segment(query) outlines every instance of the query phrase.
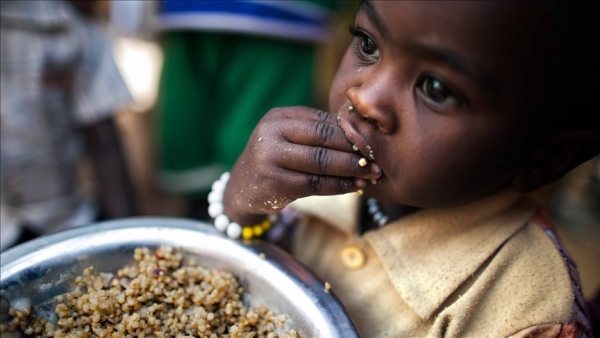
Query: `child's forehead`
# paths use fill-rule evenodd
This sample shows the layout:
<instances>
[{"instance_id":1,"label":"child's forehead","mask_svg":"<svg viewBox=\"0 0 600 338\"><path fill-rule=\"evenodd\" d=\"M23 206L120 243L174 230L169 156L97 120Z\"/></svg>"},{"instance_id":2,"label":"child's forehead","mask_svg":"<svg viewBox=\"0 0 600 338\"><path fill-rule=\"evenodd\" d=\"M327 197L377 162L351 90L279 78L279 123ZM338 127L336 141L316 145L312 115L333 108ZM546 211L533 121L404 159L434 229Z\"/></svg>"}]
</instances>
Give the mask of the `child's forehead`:
<instances>
[{"instance_id":1,"label":"child's forehead","mask_svg":"<svg viewBox=\"0 0 600 338\"><path fill-rule=\"evenodd\" d=\"M439 43L456 43L464 45L471 45L479 43L491 46L494 42L502 44L507 40L514 44L520 37L525 38L522 33L524 28L530 25L535 13L535 6L525 6L512 2L478 1L384 1L366 0L361 3L359 13L367 14L370 18L379 21L380 25L386 28L391 39L405 38L410 36L416 39L423 38L437 39Z\"/></svg>"},{"instance_id":2,"label":"child's forehead","mask_svg":"<svg viewBox=\"0 0 600 338\"><path fill-rule=\"evenodd\" d=\"M448 51L450 55L455 55L467 64L479 65L491 77L497 77L499 82L512 82L519 79L525 66L523 56L526 49L530 48L533 37L525 32L531 31L540 14L534 5L521 5L515 2L475 1L382 1L366 0L361 3L358 16L362 20L367 20L381 35L380 46L385 43L391 48L404 49L417 44L440 50Z\"/></svg>"},{"instance_id":3,"label":"child's forehead","mask_svg":"<svg viewBox=\"0 0 600 338\"><path fill-rule=\"evenodd\" d=\"M384 19L388 19L392 23L403 23L400 19L412 18L425 21L429 24L434 23L438 26L445 26L449 24L459 29L470 29L478 26L482 28L508 29L522 21L526 21L538 12L544 6L537 6L533 3L525 4L509 1L397 1L363 0L360 5L359 11L376 12Z\"/></svg>"}]
</instances>

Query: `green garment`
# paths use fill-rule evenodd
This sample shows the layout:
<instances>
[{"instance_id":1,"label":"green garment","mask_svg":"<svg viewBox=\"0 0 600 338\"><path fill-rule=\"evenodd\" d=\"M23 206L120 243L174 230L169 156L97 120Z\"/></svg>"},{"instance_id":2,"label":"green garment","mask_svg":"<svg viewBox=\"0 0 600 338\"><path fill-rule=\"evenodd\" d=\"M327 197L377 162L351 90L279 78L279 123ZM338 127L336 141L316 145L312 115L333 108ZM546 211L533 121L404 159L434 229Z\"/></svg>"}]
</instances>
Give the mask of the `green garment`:
<instances>
[{"instance_id":1,"label":"green garment","mask_svg":"<svg viewBox=\"0 0 600 338\"><path fill-rule=\"evenodd\" d=\"M157 127L160 172L158 181L166 191L185 193L207 193L213 181L224 171L229 169L236 161L258 121L273 107L301 105L313 105L313 81L314 45L307 43L244 35L190 31L167 31L164 36L164 63L161 77Z\"/></svg>"}]
</instances>

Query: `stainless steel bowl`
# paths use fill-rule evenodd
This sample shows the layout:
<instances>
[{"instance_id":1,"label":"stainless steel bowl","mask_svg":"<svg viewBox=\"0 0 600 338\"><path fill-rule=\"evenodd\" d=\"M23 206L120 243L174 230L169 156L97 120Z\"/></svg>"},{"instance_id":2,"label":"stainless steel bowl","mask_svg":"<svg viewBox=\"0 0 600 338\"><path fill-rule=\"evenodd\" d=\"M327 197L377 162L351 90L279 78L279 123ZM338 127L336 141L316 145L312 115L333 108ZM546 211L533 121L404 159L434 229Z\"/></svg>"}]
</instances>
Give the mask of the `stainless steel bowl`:
<instances>
[{"instance_id":1,"label":"stainless steel bowl","mask_svg":"<svg viewBox=\"0 0 600 338\"><path fill-rule=\"evenodd\" d=\"M358 337L357 331L342 306L333 294L325 291L323 282L287 254L270 244L259 241L239 242L230 240L217 231L209 224L189 220L168 218L133 218L99 223L61 232L39 238L3 252L0 256L0 288L9 302L24 297L31 299L34 307L40 311L48 308L55 296L74 289L74 280L87 266L94 266L97 272L114 272L132 261L133 249L142 246L153 248L164 245L181 247L186 257L193 257L201 265L231 272L245 289L245 302L249 305L260 303L277 313L285 313L291 320L286 321L286 328L294 328L303 337Z\"/></svg>"}]
</instances>

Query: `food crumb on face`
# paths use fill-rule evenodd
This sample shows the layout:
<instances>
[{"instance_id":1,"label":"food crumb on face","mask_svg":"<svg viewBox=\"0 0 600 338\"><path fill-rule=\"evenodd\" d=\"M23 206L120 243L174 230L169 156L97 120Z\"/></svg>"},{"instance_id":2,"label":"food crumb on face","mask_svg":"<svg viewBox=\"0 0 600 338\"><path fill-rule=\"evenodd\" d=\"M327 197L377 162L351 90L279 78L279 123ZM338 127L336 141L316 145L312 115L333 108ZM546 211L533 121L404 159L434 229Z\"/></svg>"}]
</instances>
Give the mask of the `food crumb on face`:
<instances>
[{"instance_id":1,"label":"food crumb on face","mask_svg":"<svg viewBox=\"0 0 600 338\"><path fill-rule=\"evenodd\" d=\"M266 259L266 255L265 254L261 252L259 255L260 258L264 260Z\"/></svg>"},{"instance_id":2,"label":"food crumb on face","mask_svg":"<svg viewBox=\"0 0 600 338\"><path fill-rule=\"evenodd\" d=\"M0 324L0 334L15 332L37 337L111 337L115 336L154 337L184 336L205 337L257 337L266 336L294 338L300 337L295 330L284 331L282 327L287 318L284 314L277 315L263 305L248 307L242 302L243 289L229 272L197 266L195 261L185 262L180 248L162 246L154 251L144 247L134 249L135 264L122 267L115 275L95 272L93 267L88 267L75 280L76 288L69 293L54 298L57 321L51 321L35 314L34 308L27 312L10 307L8 322Z\"/></svg>"},{"instance_id":3,"label":"food crumb on face","mask_svg":"<svg viewBox=\"0 0 600 338\"><path fill-rule=\"evenodd\" d=\"M324 285L324 291L327 293L329 293L329 291L331 288L331 286L329 282L325 282Z\"/></svg>"}]
</instances>

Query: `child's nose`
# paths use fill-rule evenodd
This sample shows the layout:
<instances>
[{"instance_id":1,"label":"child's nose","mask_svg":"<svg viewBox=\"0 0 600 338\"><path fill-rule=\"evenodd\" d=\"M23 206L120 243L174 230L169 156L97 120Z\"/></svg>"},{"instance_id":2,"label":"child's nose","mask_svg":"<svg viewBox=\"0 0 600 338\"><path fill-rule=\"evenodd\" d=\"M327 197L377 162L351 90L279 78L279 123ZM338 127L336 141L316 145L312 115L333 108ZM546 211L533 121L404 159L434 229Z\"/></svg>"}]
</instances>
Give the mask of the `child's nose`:
<instances>
[{"instance_id":1,"label":"child's nose","mask_svg":"<svg viewBox=\"0 0 600 338\"><path fill-rule=\"evenodd\" d=\"M394 112L394 107L393 100L390 94L390 90L386 90L383 85L375 83L371 85L363 84L359 86L353 87L347 91L347 95L350 101L361 116L370 120L385 134L393 134L396 130L397 122L397 118Z\"/></svg>"}]
</instances>

